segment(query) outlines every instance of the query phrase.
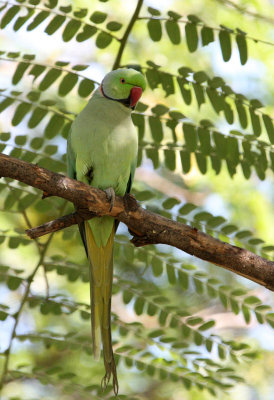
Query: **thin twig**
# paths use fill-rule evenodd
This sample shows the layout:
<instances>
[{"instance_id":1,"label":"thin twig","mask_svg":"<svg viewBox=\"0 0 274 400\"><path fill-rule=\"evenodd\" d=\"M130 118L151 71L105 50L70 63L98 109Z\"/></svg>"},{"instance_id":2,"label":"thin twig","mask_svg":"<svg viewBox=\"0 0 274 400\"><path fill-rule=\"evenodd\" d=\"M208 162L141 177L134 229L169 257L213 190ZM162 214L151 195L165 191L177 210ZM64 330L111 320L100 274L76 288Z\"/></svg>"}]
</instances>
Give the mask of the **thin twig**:
<instances>
[{"instance_id":1,"label":"thin twig","mask_svg":"<svg viewBox=\"0 0 274 400\"><path fill-rule=\"evenodd\" d=\"M239 5L230 0L215 0L223 5L228 6L234 9L242 14L245 14L257 19L260 19L273 25L274 23L274 19L269 16L264 15L248 10L246 7L242 6Z\"/></svg>"},{"instance_id":2,"label":"thin twig","mask_svg":"<svg viewBox=\"0 0 274 400\"><path fill-rule=\"evenodd\" d=\"M16 314L14 314L14 324L9 342L7 350L5 352L5 360L2 373L0 384L0 392L2 390L6 374L7 374L10 357L12 342L16 335L16 331L22 311L27 300L30 290L31 285L36 274L39 268L43 262L45 255L54 233L52 233L46 243L41 253L40 258L36 266L30 276L28 277L27 282L28 282L22 299L20 305L20 306Z\"/></svg>"},{"instance_id":3,"label":"thin twig","mask_svg":"<svg viewBox=\"0 0 274 400\"><path fill-rule=\"evenodd\" d=\"M5 360L2 372L0 383L0 393L3 388L5 377L8 371L8 367L10 358L12 344L13 340L16 336L16 331L19 321L21 315L25 304L28 298L31 289L31 285L38 270L40 266L43 266L44 259L49 246L53 237L54 233L52 232L43 247L37 246L40 253L40 257L38 262L33 271L26 280L27 284L25 287L25 291L18 310L14 315L14 325L11 334L7 350L5 352ZM65 201L63 207L59 210L61 215L65 210L67 204ZM26 215L27 226L32 226L27 216ZM38 240L37 243L38 246Z\"/></svg>"},{"instance_id":4,"label":"thin twig","mask_svg":"<svg viewBox=\"0 0 274 400\"><path fill-rule=\"evenodd\" d=\"M49 295L49 284L45 265L43 265L44 275L46 290L46 296L48 299ZM26 211L24 210L23 209L22 214L30 230L34 228L33 227L29 219ZM40 251L41 245L37 239L38 238L32 238L34 239L38 249L38 251Z\"/></svg>"},{"instance_id":5,"label":"thin twig","mask_svg":"<svg viewBox=\"0 0 274 400\"><path fill-rule=\"evenodd\" d=\"M128 39L130 33L137 19L138 19L139 13L143 4L143 0L138 0L138 2L135 10L130 21L126 30L121 40L120 41L120 46L115 60L112 69L113 70L117 69L120 65L122 56Z\"/></svg>"}]
</instances>

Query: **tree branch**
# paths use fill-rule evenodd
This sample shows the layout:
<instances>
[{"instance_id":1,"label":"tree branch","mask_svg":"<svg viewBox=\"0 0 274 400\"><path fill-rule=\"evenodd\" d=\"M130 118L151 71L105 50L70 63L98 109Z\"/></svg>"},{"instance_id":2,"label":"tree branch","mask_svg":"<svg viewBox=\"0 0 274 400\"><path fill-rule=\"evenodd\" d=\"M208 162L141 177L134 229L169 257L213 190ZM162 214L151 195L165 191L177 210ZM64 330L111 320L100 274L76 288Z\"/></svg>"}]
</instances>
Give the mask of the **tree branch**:
<instances>
[{"instance_id":1,"label":"tree branch","mask_svg":"<svg viewBox=\"0 0 274 400\"><path fill-rule=\"evenodd\" d=\"M78 211L37 228L37 232L28 232L31 237L41 236L41 234L55 231L95 216L109 215L126 224L133 235L132 243L136 246L161 243L170 245L197 257L229 270L274 291L274 262L265 259L247 250L225 243L189 226L166 218L141 208L133 196L128 195L123 198L117 196L111 211L109 203L105 192L59 174L47 170L36 165L1 154L0 159L0 176L12 178L44 191L49 195L61 197L73 203Z\"/></svg>"},{"instance_id":2,"label":"tree branch","mask_svg":"<svg viewBox=\"0 0 274 400\"><path fill-rule=\"evenodd\" d=\"M136 8L129 23L125 32L121 40L120 41L120 46L115 60L112 69L113 70L117 69L120 65L121 60L127 41L134 24L138 18L141 8L143 4L143 0L138 0Z\"/></svg>"}]
</instances>

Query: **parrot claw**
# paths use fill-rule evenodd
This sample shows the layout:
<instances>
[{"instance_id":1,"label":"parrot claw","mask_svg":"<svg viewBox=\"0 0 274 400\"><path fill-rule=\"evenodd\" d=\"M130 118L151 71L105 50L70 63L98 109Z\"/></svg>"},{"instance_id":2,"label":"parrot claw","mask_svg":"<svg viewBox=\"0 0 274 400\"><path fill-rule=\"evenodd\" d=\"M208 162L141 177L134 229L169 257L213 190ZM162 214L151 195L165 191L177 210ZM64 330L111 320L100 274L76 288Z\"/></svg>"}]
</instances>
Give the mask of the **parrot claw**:
<instances>
[{"instance_id":1,"label":"parrot claw","mask_svg":"<svg viewBox=\"0 0 274 400\"><path fill-rule=\"evenodd\" d=\"M110 207L109 211L111 212L113 208L115 199L115 193L113 188L111 187L110 187L103 191L106 193L107 199L110 203Z\"/></svg>"}]
</instances>

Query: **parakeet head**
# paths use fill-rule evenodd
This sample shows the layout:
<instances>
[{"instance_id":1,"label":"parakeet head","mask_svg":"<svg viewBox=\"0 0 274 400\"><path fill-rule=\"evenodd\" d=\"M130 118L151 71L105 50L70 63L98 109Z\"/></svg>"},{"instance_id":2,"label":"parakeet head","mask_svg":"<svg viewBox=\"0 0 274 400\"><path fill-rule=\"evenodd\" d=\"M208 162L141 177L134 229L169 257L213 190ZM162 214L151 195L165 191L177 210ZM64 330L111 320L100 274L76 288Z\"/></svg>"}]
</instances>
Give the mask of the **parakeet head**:
<instances>
[{"instance_id":1,"label":"parakeet head","mask_svg":"<svg viewBox=\"0 0 274 400\"><path fill-rule=\"evenodd\" d=\"M105 76L100 86L101 92L103 96L111 100L117 101L121 103L127 107L134 109L144 90L145 90L146 84L144 76L141 73L134 69L121 68L116 70L112 71Z\"/></svg>"}]
</instances>

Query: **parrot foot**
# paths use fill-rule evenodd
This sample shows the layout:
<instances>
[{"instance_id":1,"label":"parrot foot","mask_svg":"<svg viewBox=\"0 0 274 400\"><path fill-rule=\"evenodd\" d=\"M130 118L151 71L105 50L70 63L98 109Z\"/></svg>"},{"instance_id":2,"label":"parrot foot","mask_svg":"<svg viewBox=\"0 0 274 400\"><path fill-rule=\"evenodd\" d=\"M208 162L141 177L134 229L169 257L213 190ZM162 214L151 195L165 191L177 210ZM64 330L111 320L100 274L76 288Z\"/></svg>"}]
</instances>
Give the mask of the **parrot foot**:
<instances>
[{"instance_id":1,"label":"parrot foot","mask_svg":"<svg viewBox=\"0 0 274 400\"><path fill-rule=\"evenodd\" d=\"M107 200L110 202L110 207L109 211L111 212L113 208L115 199L115 192L113 188L111 187L108 188L103 191L106 193Z\"/></svg>"}]
</instances>

